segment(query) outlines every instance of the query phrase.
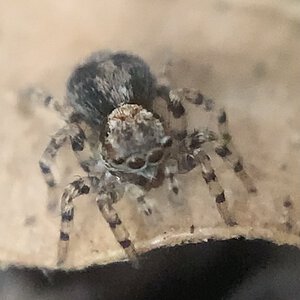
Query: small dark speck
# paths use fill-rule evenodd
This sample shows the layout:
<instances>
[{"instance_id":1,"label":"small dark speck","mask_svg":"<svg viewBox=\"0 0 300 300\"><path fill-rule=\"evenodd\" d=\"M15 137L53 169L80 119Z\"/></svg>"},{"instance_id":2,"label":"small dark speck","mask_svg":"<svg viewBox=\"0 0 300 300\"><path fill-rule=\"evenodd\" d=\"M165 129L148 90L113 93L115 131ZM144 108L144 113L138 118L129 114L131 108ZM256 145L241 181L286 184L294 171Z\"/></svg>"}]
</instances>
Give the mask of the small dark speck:
<instances>
[{"instance_id":1,"label":"small dark speck","mask_svg":"<svg viewBox=\"0 0 300 300\"><path fill-rule=\"evenodd\" d=\"M293 227L291 223L289 222L288 222L285 224L286 226L287 231L291 231Z\"/></svg>"},{"instance_id":2,"label":"small dark speck","mask_svg":"<svg viewBox=\"0 0 300 300\"><path fill-rule=\"evenodd\" d=\"M25 218L24 223L25 226L31 226L35 224L36 222L36 217L34 216L29 216Z\"/></svg>"},{"instance_id":3,"label":"small dark speck","mask_svg":"<svg viewBox=\"0 0 300 300\"><path fill-rule=\"evenodd\" d=\"M288 167L287 164L284 163L280 165L279 168L281 171L286 171Z\"/></svg>"},{"instance_id":4,"label":"small dark speck","mask_svg":"<svg viewBox=\"0 0 300 300\"><path fill-rule=\"evenodd\" d=\"M190 227L190 233L193 234L195 229L195 227L196 226L192 225Z\"/></svg>"},{"instance_id":5,"label":"small dark speck","mask_svg":"<svg viewBox=\"0 0 300 300\"><path fill-rule=\"evenodd\" d=\"M283 203L284 207L288 208L292 206L292 204L291 200L289 196L287 196Z\"/></svg>"}]
</instances>

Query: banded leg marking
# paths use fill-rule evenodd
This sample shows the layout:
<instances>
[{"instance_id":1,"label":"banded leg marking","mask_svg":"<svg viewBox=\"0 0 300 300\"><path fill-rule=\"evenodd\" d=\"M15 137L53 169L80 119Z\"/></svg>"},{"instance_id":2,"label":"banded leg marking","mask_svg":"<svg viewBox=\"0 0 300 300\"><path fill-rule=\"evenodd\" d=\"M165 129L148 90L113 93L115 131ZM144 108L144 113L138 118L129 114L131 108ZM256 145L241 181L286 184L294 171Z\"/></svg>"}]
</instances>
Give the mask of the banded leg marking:
<instances>
[{"instance_id":1,"label":"banded leg marking","mask_svg":"<svg viewBox=\"0 0 300 300\"><path fill-rule=\"evenodd\" d=\"M292 200L290 196L287 196L283 203L283 207L284 211L283 212L284 224L287 232L290 232L294 230L295 228L296 223L293 217L293 213L292 215L293 209L294 209Z\"/></svg>"},{"instance_id":2,"label":"banded leg marking","mask_svg":"<svg viewBox=\"0 0 300 300\"><path fill-rule=\"evenodd\" d=\"M46 148L39 162L39 165L45 181L48 187L49 195L49 199L51 194L56 185L56 181L53 174L52 169L55 159L59 150L66 142L68 137L70 137L73 150L79 161L82 161L80 152L84 149L84 144L85 136L82 130L79 126L73 125L67 125L57 131L55 135L51 138L50 142ZM56 199L51 199L48 204L49 209L52 205L56 206L56 203L51 203Z\"/></svg>"},{"instance_id":3,"label":"banded leg marking","mask_svg":"<svg viewBox=\"0 0 300 300\"><path fill-rule=\"evenodd\" d=\"M228 164L233 170L236 175L241 181L245 187L248 193L256 193L257 189L252 179L245 170L243 164L242 159L235 148L234 144L232 142L232 138L229 132L228 123L226 113L222 108L218 117L218 126L221 137L221 141L220 145L215 148L215 152L222 158L224 162Z\"/></svg>"},{"instance_id":4,"label":"banded leg marking","mask_svg":"<svg viewBox=\"0 0 300 300\"><path fill-rule=\"evenodd\" d=\"M139 209L143 212L145 216L149 216L153 214L152 209L149 205L146 200L145 194L138 196L136 200L137 200L137 202Z\"/></svg>"},{"instance_id":5,"label":"banded leg marking","mask_svg":"<svg viewBox=\"0 0 300 300\"><path fill-rule=\"evenodd\" d=\"M180 141L184 139L187 135L187 120L185 112L185 109L181 102L180 98L172 95L169 87L163 85L158 88L157 92L160 97L165 101L167 105L167 109L169 113L169 118L168 122L165 122L168 128L167 129L171 131L170 133L175 139Z\"/></svg>"},{"instance_id":6,"label":"banded leg marking","mask_svg":"<svg viewBox=\"0 0 300 300\"><path fill-rule=\"evenodd\" d=\"M136 267L138 263L137 260L137 253L135 247L130 239L130 235L125 226L124 226L112 204L117 201L120 196L114 191L110 192L102 190L97 196L96 200L98 207L104 218L110 227L116 239L121 246L124 250L127 256L132 262Z\"/></svg>"},{"instance_id":7,"label":"banded leg marking","mask_svg":"<svg viewBox=\"0 0 300 300\"><path fill-rule=\"evenodd\" d=\"M228 209L227 203L224 191L219 182L214 170L211 165L209 156L201 149L196 152L195 159L201 164L202 172L202 176L209 188L210 193L215 199L216 204L219 212L224 221L227 225L232 226L237 225L237 224L233 217L230 213Z\"/></svg>"},{"instance_id":8,"label":"banded leg marking","mask_svg":"<svg viewBox=\"0 0 300 300\"><path fill-rule=\"evenodd\" d=\"M52 110L57 112L66 119L68 119L68 116L70 112L67 112L67 109L61 104L51 95L48 92L41 88L37 87L30 87L20 91L19 96L20 100L19 105L21 109L22 110L26 112L31 110L30 106L35 105L41 105Z\"/></svg>"},{"instance_id":9,"label":"banded leg marking","mask_svg":"<svg viewBox=\"0 0 300 300\"><path fill-rule=\"evenodd\" d=\"M74 214L74 207L73 200L77 197L84 194L88 194L91 188L95 183L92 182L92 178L85 177L78 180L74 181L66 187L61 199L61 224L59 241L58 246L57 265L60 265L64 263L67 257L70 235L71 226L73 222Z\"/></svg>"},{"instance_id":10,"label":"banded leg marking","mask_svg":"<svg viewBox=\"0 0 300 300\"><path fill-rule=\"evenodd\" d=\"M66 142L68 135L68 130L69 128L70 127L66 126L57 131L57 132L51 139L48 145L44 151L40 160L39 163L40 168L45 180L45 181L49 188L55 187L56 183L53 173L51 169L52 166L58 151L64 144Z\"/></svg>"},{"instance_id":11,"label":"banded leg marking","mask_svg":"<svg viewBox=\"0 0 300 300\"><path fill-rule=\"evenodd\" d=\"M166 163L165 172L165 176L168 181L169 199L172 203L179 204L183 204L183 199L182 194L180 190L179 184L175 174L179 173L178 172L178 164L176 160L171 159Z\"/></svg>"}]
</instances>

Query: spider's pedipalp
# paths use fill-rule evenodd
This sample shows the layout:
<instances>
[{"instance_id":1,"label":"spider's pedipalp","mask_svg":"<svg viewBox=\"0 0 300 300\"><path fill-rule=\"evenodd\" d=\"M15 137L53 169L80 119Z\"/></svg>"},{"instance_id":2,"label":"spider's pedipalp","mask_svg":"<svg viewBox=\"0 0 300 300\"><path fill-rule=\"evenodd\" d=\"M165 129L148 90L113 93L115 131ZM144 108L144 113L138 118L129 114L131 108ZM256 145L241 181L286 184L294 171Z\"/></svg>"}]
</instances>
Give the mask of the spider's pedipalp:
<instances>
[{"instance_id":1,"label":"spider's pedipalp","mask_svg":"<svg viewBox=\"0 0 300 300\"><path fill-rule=\"evenodd\" d=\"M143 190L145 189L140 186L130 184L126 186L126 191L129 192L130 198L132 198L135 200L138 207L138 209L144 216L148 217L152 215L153 211L153 210L146 196L147 191Z\"/></svg>"},{"instance_id":2,"label":"spider's pedipalp","mask_svg":"<svg viewBox=\"0 0 300 300\"><path fill-rule=\"evenodd\" d=\"M166 163L165 170L165 177L168 181L169 199L173 204L177 204L183 205L184 201L178 181L176 178L176 174L178 174L178 162L173 159L169 159Z\"/></svg>"}]
</instances>

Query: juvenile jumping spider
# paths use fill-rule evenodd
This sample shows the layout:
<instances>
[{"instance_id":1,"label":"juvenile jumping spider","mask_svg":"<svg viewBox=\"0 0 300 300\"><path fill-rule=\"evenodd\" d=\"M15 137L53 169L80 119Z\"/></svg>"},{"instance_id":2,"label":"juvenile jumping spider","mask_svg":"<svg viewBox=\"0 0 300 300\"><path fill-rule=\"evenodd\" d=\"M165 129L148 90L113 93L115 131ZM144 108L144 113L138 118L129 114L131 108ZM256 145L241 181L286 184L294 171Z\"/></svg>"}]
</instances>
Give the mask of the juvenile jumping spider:
<instances>
[{"instance_id":1,"label":"juvenile jumping spider","mask_svg":"<svg viewBox=\"0 0 300 300\"><path fill-rule=\"evenodd\" d=\"M153 214L151 208L148 204L146 195L149 190L158 186L167 180L170 200L180 202L180 191L176 177L177 174L187 173L199 165L202 171L202 175L216 203L217 208L225 223L232 226L237 223L228 210L224 192L211 165L209 157L202 147L203 143L213 143L217 154L230 166L250 193L257 190L243 167L242 160L234 148L228 126L226 114L223 109L216 110L214 101L201 94L199 90L186 88L172 89L165 85L159 85L145 62L137 56L122 52L99 52L92 55L74 70L67 83L66 104L62 106L51 97L44 97L45 106L52 106L64 116L66 124L54 135L45 150L39 163L47 185L51 190L56 184L51 168L58 151L69 138L74 152L81 166L88 175L74 181L66 187L61 199L61 227L58 248L58 264L62 264L67 256L71 223L74 216L73 200L82 194L95 193L99 210L109 225L116 239L123 248L130 259L135 261L137 254L128 232L113 206L113 204L120 200L128 186L134 186L136 202L146 216ZM197 129L189 133L186 127L186 116L184 104L187 101L209 113L218 111L218 134L208 129L202 130ZM166 102L168 116L163 115L154 108L157 101ZM178 121L179 128L172 128L168 120L172 118Z\"/></svg>"}]
</instances>

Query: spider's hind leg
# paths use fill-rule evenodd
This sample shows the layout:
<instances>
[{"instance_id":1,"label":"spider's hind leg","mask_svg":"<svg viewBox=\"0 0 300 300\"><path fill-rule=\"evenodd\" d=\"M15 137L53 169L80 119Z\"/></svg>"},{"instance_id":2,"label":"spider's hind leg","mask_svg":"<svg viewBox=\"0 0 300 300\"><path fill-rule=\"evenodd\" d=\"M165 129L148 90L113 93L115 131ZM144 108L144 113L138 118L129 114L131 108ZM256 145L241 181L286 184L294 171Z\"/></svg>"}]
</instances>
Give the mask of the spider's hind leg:
<instances>
[{"instance_id":1,"label":"spider's hind leg","mask_svg":"<svg viewBox=\"0 0 300 300\"><path fill-rule=\"evenodd\" d=\"M18 95L18 108L21 112L26 114L31 113L32 113L35 106L42 106L50 109L57 112L66 119L68 114L67 109L61 104L49 93L45 90L41 88L37 87L28 87L26 88L21 90Z\"/></svg>"}]
</instances>

